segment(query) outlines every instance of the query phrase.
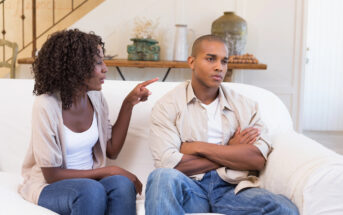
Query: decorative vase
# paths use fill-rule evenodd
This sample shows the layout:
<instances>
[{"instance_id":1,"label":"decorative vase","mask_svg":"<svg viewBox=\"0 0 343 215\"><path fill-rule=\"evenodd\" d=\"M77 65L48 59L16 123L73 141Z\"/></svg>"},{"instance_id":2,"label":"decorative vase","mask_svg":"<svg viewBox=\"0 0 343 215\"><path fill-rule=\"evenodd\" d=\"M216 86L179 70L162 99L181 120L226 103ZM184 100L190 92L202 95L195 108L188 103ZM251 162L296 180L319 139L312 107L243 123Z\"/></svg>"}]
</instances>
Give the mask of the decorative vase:
<instances>
[{"instance_id":1,"label":"decorative vase","mask_svg":"<svg viewBox=\"0 0 343 215\"><path fill-rule=\"evenodd\" d=\"M157 40L151 39L136 38L132 38L131 41L133 41L133 45L128 45L127 48L128 56L128 60L134 60L153 61L158 61L160 58L160 46L155 44L159 43L158 42Z\"/></svg>"},{"instance_id":2,"label":"decorative vase","mask_svg":"<svg viewBox=\"0 0 343 215\"><path fill-rule=\"evenodd\" d=\"M212 34L216 35L220 37L225 40L229 50L229 56L234 55L241 55L244 53L245 49L247 33L247 24L245 20L238 16L233 12L224 12L224 15L215 20L212 24L212 28L211 30Z\"/></svg>"},{"instance_id":3,"label":"decorative vase","mask_svg":"<svg viewBox=\"0 0 343 215\"><path fill-rule=\"evenodd\" d=\"M178 61L187 61L188 55L187 33L187 25L177 24L175 25L176 29L175 36L174 47L173 60Z\"/></svg>"}]
</instances>

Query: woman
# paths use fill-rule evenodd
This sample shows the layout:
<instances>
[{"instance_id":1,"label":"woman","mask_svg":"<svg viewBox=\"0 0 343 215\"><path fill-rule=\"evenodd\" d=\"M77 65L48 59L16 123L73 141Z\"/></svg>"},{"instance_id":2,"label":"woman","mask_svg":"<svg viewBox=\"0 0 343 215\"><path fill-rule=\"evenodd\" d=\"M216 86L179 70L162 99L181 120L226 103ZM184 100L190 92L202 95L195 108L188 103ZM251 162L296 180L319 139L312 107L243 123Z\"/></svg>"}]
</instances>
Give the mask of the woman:
<instances>
[{"instance_id":1,"label":"woman","mask_svg":"<svg viewBox=\"0 0 343 215\"><path fill-rule=\"evenodd\" d=\"M109 121L107 104L100 90L106 76L107 68L103 61L104 55L104 44L99 36L84 33L78 30L68 30L55 33L46 41L33 65L35 83L33 92L37 96L33 105L32 120L32 133L30 145L23 166L23 173L24 181L18 190L24 198L39 205L61 214L136 214L136 192L141 194L142 184L135 175L117 166L105 166L106 156L113 159L119 154L125 140L133 108L137 103L147 100L150 93L146 86L151 83L156 82L157 78L139 84L127 95L122 104L116 123L112 126Z\"/></svg>"}]
</instances>

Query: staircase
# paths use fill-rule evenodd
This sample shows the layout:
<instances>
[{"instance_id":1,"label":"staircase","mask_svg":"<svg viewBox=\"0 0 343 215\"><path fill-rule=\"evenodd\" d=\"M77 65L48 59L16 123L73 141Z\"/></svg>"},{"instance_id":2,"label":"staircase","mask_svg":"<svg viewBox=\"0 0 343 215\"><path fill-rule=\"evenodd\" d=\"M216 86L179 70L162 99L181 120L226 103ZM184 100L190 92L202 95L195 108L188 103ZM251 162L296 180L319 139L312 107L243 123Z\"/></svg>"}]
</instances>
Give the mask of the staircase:
<instances>
[{"instance_id":1,"label":"staircase","mask_svg":"<svg viewBox=\"0 0 343 215\"><path fill-rule=\"evenodd\" d=\"M1 34L2 32L2 38L17 43L19 48L18 58L32 57L40 48L50 34L57 31L62 30L67 28L92 10L105 0L4 0L6 1L0 0L0 25L2 25ZM11 53L6 50L4 52L0 51L0 58L4 55L7 60L11 59ZM0 68L0 77L3 72Z\"/></svg>"}]
</instances>

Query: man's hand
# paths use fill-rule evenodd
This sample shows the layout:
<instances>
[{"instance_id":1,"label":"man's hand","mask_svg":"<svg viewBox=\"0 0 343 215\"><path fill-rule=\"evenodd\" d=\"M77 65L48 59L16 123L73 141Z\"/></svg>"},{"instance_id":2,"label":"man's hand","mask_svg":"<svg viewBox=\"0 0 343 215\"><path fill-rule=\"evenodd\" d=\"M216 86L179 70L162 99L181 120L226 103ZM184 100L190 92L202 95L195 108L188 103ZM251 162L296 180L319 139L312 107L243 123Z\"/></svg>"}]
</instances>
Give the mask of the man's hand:
<instances>
[{"instance_id":1,"label":"man's hand","mask_svg":"<svg viewBox=\"0 0 343 215\"><path fill-rule=\"evenodd\" d=\"M229 141L228 145L245 144L252 144L256 141L260 134L259 130L257 128L251 127L246 129L241 132L241 128L239 126L238 128L233 136Z\"/></svg>"},{"instance_id":2,"label":"man's hand","mask_svg":"<svg viewBox=\"0 0 343 215\"><path fill-rule=\"evenodd\" d=\"M152 83L157 81L158 79L159 78L155 78L141 83L139 84L126 96L125 101L131 105L133 106L137 104L142 101L146 101L151 94L151 92L145 87Z\"/></svg>"}]
</instances>

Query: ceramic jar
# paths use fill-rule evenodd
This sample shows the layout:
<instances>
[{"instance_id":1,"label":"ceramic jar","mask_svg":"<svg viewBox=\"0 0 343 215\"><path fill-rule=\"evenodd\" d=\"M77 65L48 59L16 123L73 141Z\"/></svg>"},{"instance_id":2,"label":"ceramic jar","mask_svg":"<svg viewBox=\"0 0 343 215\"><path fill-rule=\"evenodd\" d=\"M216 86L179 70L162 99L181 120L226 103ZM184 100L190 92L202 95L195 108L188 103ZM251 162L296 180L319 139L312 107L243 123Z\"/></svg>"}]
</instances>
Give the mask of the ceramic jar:
<instances>
[{"instance_id":1,"label":"ceramic jar","mask_svg":"<svg viewBox=\"0 0 343 215\"><path fill-rule=\"evenodd\" d=\"M247 24L245 20L238 16L233 12L224 12L224 15L215 20L212 24L212 26L211 33L218 36L225 40L228 46L229 52L229 56L234 55L242 55L245 51L246 42L247 34Z\"/></svg>"}]
</instances>

